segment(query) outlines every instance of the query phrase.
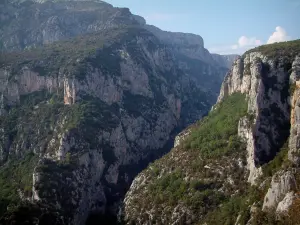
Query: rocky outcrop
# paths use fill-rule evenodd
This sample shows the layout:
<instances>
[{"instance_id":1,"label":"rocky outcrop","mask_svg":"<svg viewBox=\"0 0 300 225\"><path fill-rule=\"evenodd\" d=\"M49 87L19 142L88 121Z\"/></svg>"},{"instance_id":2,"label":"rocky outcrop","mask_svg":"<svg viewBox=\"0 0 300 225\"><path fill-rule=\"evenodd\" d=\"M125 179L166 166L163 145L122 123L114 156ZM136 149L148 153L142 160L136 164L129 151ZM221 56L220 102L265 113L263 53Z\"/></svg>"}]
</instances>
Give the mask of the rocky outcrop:
<instances>
[{"instance_id":1,"label":"rocky outcrop","mask_svg":"<svg viewBox=\"0 0 300 225\"><path fill-rule=\"evenodd\" d=\"M294 190L296 190L297 186L294 174L292 172L288 171L286 172L280 172L276 174L272 177L271 186L268 190L267 194L264 198L263 206L263 210L265 210L279 207L278 211L279 210L286 204L287 199L283 200L288 193ZM281 204L280 205L277 203L281 202ZM289 197L287 196L287 198L291 198Z\"/></svg>"},{"instance_id":2,"label":"rocky outcrop","mask_svg":"<svg viewBox=\"0 0 300 225\"><path fill-rule=\"evenodd\" d=\"M256 167L255 162L255 152L253 151L255 147L255 142L252 128L251 123L247 117L245 117L240 119L238 129L238 135L245 140L247 148L247 168L249 171L248 181L251 183L254 183L256 179L257 178L262 175L262 172L260 167Z\"/></svg>"},{"instance_id":3,"label":"rocky outcrop","mask_svg":"<svg viewBox=\"0 0 300 225\"><path fill-rule=\"evenodd\" d=\"M187 129L185 130L179 134L175 137L174 146L174 148L180 145L189 135L191 131Z\"/></svg>"},{"instance_id":4,"label":"rocky outcrop","mask_svg":"<svg viewBox=\"0 0 300 225\"><path fill-rule=\"evenodd\" d=\"M282 201L278 203L278 205L276 209L276 213L280 214L285 213L287 213L290 208L295 200L298 196L293 192L288 192L285 196L283 200Z\"/></svg>"},{"instance_id":5,"label":"rocky outcrop","mask_svg":"<svg viewBox=\"0 0 300 225\"><path fill-rule=\"evenodd\" d=\"M5 104L10 105L15 105L20 103L20 96L25 95L35 92L43 90L47 90L51 93L55 92L63 83L63 82L54 77L48 77L40 76L38 73L31 70L28 67L24 66L20 72L20 76L14 76L13 72L8 68L4 68L0 69L0 92L5 100Z\"/></svg>"}]
</instances>

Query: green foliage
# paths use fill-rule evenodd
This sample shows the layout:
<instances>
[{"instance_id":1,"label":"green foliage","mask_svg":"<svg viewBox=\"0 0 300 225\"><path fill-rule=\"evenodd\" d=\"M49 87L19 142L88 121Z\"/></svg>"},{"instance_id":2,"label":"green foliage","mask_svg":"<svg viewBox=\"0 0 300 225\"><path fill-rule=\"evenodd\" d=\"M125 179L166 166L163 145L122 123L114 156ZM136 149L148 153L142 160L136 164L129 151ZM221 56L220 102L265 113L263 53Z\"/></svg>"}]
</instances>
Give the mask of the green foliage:
<instances>
[{"instance_id":1,"label":"green foliage","mask_svg":"<svg viewBox=\"0 0 300 225\"><path fill-rule=\"evenodd\" d=\"M23 202L18 204L11 207L10 206L8 210L0 219L0 224L16 224L20 225L35 224L38 220L38 224L49 225L61 225L66 223L62 220L65 220L61 218L62 213L56 209L54 208L50 208L46 206L39 203L38 204L34 204L27 202Z\"/></svg>"},{"instance_id":2,"label":"green foliage","mask_svg":"<svg viewBox=\"0 0 300 225\"><path fill-rule=\"evenodd\" d=\"M118 108L114 105L108 105L100 101L94 101L94 99L84 100L73 105L64 105L61 96L56 94L52 95L42 92L37 92L21 97L20 105L9 108L7 114L0 116L0 127L3 128L1 135L3 136L0 141L4 160L1 163L7 162L0 167L0 216L4 213L8 205L13 205L19 202L18 190L20 190L27 196L31 196L32 182L32 174L38 157L32 153L33 149L43 153L50 152L56 149L59 142L56 142L49 148L49 141L58 134L62 134L67 131L73 133L76 140L80 139L86 141L93 149L99 146L99 142L97 133L104 128L107 130L118 125L116 121L118 117L114 113L118 114ZM73 170L76 160L72 153L73 148L67 155L62 165L56 165L48 164L39 170L59 177L62 174ZM18 150L19 154L14 154L17 145L23 147Z\"/></svg>"},{"instance_id":3,"label":"green foliage","mask_svg":"<svg viewBox=\"0 0 300 225\"><path fill-rule=\"evenodd\" d=\"M237 218L240 213L243 212L242 218L240 220L239 224L244 225L245 225L250 218L250 214L248 208L248 204L243 197L232 197L218 209L217 210L210 213L208 215L206 220L207 224L216 225L228 225L235 224Z\"/></svg>"},{"instance_id":4,"label":"green foliage","mask_svg":"<svg viewBox=\"0 0 300 225\"><path fill-rule=\"evenodd\" d=\"M249 186L244 189L245 190L241 189L239 195L234 196L226 198L223 202L218 208L214 210L209 212L206 216L204 220L208 225L228 225L235 224L237 218L240 214L239 223L237 224L246 225L250 218L250 208L253 203L258 201L263 200L264 193L255 186ZM261 207L259 204L257 207Z\"/></svg>"},{"instance_id":5,"label":"green foliage","mask_svg":"<svg viewBox=\"0 0 300 225\"><path fill-rule=\"evenodd\" d=\"M65 163L69 164L71 160L71 156L70 152L67 152L65 158Z\"/></svg>"},{"instance_id":6,"label":"green foliage","mask_svg":"<svg viewBox=\"0 0 300 225\"><path fill-rule=\"evenodd\" d=\"M288 141L287 141L280 150L275 157L271 161L266 164L263 165L262 168L264 176L271 176L275 174L276 172L284 167L288 167L290 162L288 159L288 153L289 149L288 145Z\"/></svg>"},{"instance_id":7,"label":"green foliage","mask_svg":"<svg viewBox=\"0 0 300 225\"><path fill-rule=\"evenodd\" d=\"M43 91L38 91L25 95L21 95L20 98L20 105L22 105L24 107L32 107L43 101L52 95L45 90L41 90Z\"/></svg>"},{"instance_id":8,"label":"green foliage","mask_svg":"<svg viewBox=\"0 0 300 225\"><path fill-rule=\"evenodd\" d=\"M154 204L158 216L161 210L168 211L164 213L172 213L172 207L182 205L192 211L197 219L191 219L195 222L198 221L209 212L228 202L232 194L236 191L237 187L241 188L246 187L244 178L245 176L244 168L239 165L240 162L244 163L245 147L243 142L238 136L237 131L238 123L241 117L246 115L247 109L247 105L245 99L245 95L237 93L228 97L221 102L214 111L210 112L209 115L196 124L189 128L190 133L186 140L179 146L175 148L169 153L149 166L145 173L149 184L147 184L146 190L136 193L138 197L134 202L143 208L150 209ZM229 207L235 208L240 207L237 203L228 203L228 210L224 209L221 214L226 215L233 211ZM232 180L232 183L228 183L228 179ZM149 207L149 202L153 203Z\"/></svg>"},{"instance_id":9,"label":"green foliage","mask_svg":"<svg viewBox=\"0 0 300 225\"><path fill-rule=\"evenodd\" d=\"M160 108L156 105L161 104L162 104L163 101L164 103L163 98L160 98L162 102L156 102L151 98L145 97L141 95L136 95L131 93L125 90L123 98L124 103L124 107L130 115L134 116L135 117L142 116L148 120L155 120L152 110L155 110L160 111ZM143 115L142 115L141 112L143 112L148 113ZM150 111L149 113L147 112Z\"/></svg>"},{"instance_id":10,"label":"green foliage","mask_svg":"<svg viewBox=\"0 0 300 225\"><path fill-rule=\"evenodd\" d=\"M183 202L193 209L197 210L197 209L201 208L205 209L207 205L211 205L210 206L219 204L222 199L223 199L223 195L215 191L211 190L213 184L209 183L205 183L201 181L197 180L193 180L189 182L184 180L183 174L180 170L176 170L171 173L166 174L157 179L154 183L151 184L149 188L150 194L153 197L156 204L167 203L170 205L175 205L179 202Z\"/></svg>"},{"instance_id":11,"label":"green foliage","mask_svg":"<svg viewBox=\"0 0 300 225\"><path fill-rule=\"evenodd\" d=\"M250 50L243 54L245 55L252 52L261 52L262 54L267 56L271 58L278 58L283 56L287 58L288 59L294 58L300 51L300 40L295 40L293 41L283 42L266 45L264 45L254 48Z\"/></svg>"},{"instance_id":12,"label":"green foliage","mask_svg":"<svg viewBox=\"0 0 300 225\"><path fill-rule=\"evenodd\" d=\"M272 210L274 211L263 212L262 210L258 209L253 215L253 219L251 223L251 224L256 225L288 225L282 221L278 220L277 219L275 213L274 214L275 209Z\"/></svg>"},{"instance_id":13,"label":"green foliage","mask_svg":"<svg viewBox=\"0 0 300 225\"><path fill-rule=\"evenodd\" d=\"M160 172L160 169L153 163L152 163L148 166L152 169L151 170L153 176L158 176Z\"/></svg>"},{"instance_id":14,"label":"green foliage","mask_svg":"<svg viewBox=\"0 0 300 225\"><path fill-rule=\"evenodd\" d=\"M20 201L18 193L18 190L21 190L25 196L31 196L32 176L33 170L37 162L37 156L32 153L28 153L26 156L19 160L11 160L5 165L0 168L0 218L6 210L6 207L10 204L14 204Z\"/></svg>"},{"instance_id":15,"label":"green foliage","mask_svg":"<svg viewBox=\"0 0 300 225\"><path fill-rule=\"evenodd\" d=\"M239 93L235 93L227 98L219 104L217 108L213 111L196 126L196 128L192 129L192 132L189 138L184 143L185 147L193 151L197 151L203 156L208 158L213 157L218 157L224 155L231 154L229 153L242 150L244 146L237 134L238 124L240 118L246 115L247 109L247 105L245 99L245 95Z\"/></svg>"}]
</instances>

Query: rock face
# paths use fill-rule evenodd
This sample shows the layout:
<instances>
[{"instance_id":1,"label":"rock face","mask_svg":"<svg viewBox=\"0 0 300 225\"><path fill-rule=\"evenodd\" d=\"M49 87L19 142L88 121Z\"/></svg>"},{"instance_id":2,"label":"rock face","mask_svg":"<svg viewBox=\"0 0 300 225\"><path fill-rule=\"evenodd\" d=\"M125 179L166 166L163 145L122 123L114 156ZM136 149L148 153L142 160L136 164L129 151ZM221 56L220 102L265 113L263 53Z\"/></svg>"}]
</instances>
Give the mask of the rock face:
<instances>
[{"instance_id":1,"label":"rock face","mask_svg":"<svg viewBox=\"0 0 300 225\"><path fill-rule=\"evenodd\" d=\"M127 9L115 8L105 2L99 1L37 1L43 4L38 4L33 1L24 1L21 3L11 3L1 4L0 6L1 18L0 16L2 32L0 36L1 44L3 50L12 50L28 48L54 42L55 41L62 40L84 34L99 31L108 28L115 28L127 25L136 25L137 23L133 18L128 8Z\"/></svg>"},{"instance_id":2,"label":"rock face","mask_svg":"<svg viewBox=\"0 0 300 225\"><path fill-rule=\"evenodd\" d=\"M2 37L5 49L16 49L58 40L105 27L100 33L92 33L66 41L53 43L43 47L20 52L2 53L0 61L1 127L0 165L16 176L17 183L10 184L8 188L17 193L13 198L18 200L18 192L34 203L42 204L59 211L63 216L65 224L84 224L90 214L96 213L117 212L118 206L136 173L150 161L160 156L168 150L167 144L173 133L201 118L215 101L217 85L225 69L199 60L191 62L186 58L182 60L175 56L173 51L152 33L139 26L122 27L118 20L135 22L128 10L118 9L103 3L64 2L54 3L49 1L42 4L25 2L20 5L10 5L31 18L27 10L37 11L37 16L50 17L61 25L66 31L48 32L40 29L57 28L49 21L36 26L36 30L24 39L27 42L17 46L15 40L22 37L11 35L9 39ZM115 15L96 27L83 25L89 21L82 19L76 26L84 29L71 33L67 30L74 25L69 13L77 13L81 6L86 7L100 17L107 13ZM94 14L89 15L86 8L82 12L84 18L93 20ZM29 39L34 32L46 34L40 39L34 35ZM14 162L26 170L7 166ZM54 16L54 9L61 10L60 16ZM200 81L204 77L212 77L206 83ZM14 170L23 171L21 175Z\"/></svg>"},{"instance_id":3,"label":"rock face","mask_svg":"<svg viewBox=\"0 0 300 225\"><path fill-rule=\"evenodd\" d=\"M277 213L280 214L288 212L288 211L293 204L293 203L297 197L298 198L300 197L298 196L293 192L288 192L285 196L283 200L280 202L279 203L276 210Z\"/></svg>"},{"instance_id":4,"label":"rock face","mask_svg":"<svg viewBox=\"0 0 300 225\"><path fill-rule=\"evenodd\" d=\"M5 198L3 209L12 202L18 202L21 197L32 201L60 211L66 224L83 224L90 214L111 212L115 214L118 210L118 206L135 175L151 161L169 150L169 140L173 139L176 132L199 119L206 113L216 99L221 82L227 70L223 63L216 62L204 47L203 40L199 35L167 32L146 24L144 18L131 14L128 8L118 8L99 0L88 1L40 0L17 0L0 2L0 125L0 165L7 171L0 174L17 174L14 178L17 182L10 185L0 193L0 202ZM6 183L7 178L0 176L0 183ZM6 166L16 162L19 167ZM16 193L6 200L9 192Z\"/></svg>"},{"instance_id":5,"label":"rock face","mask_svg":"<svg viewBox=\"0 0 300 225\"><path fill-rule=\"evenodd\" d=\"M102 30L127 26L140 26L150 31L163 43L172 49L173 53L181 55L190 59L195 59L218 67L229 68L236 56L223 56L215 54L211 54L204 47L204 42L201 36L197 35L177 32L169 32L163 31L156 27L147 24L144 18L130 13L129 9L125 8L117 8L101 0L15 0L13 1L4 1L0 6L0 12L2 16L0 18L0 27L2 31L0 35L0 50L5 51L9 51L30 48L60 40L65 40L69 38L84 34L102 31Z\"/></svg>"},{"instance_id":6,"label":"rock face","mask_svg":"<svg viewBox=\"0 0 300 225\"><path fill-rule=\"evenodd\" d=\"M284 211L284 204L285 206L291 197L291 194L288 194L291 191L296 190L297 186L296 182L295 177L290 171L288 171L284 173L281 172L277 174L276 174L272 177L271 186L268 190L267 194L265 196L263 206L263 210L265 210L268 208L273 208L278 204L278 210ZM284 201L282 201L286 194L287 194L287 197ZM278 203L281 202L280 206Z\"/></svg>"},{"instance_id":7,"label":"rock face","mask_svg":"<svg viewBox=\"0 0 300 225\"><path fill-rule=\"evenodd\" d=\"M273 224L279 222L285 224L297 224L297 216L299 196L297 194L299 183L298 130L298 102L299 94L298 89L300 42L298 41L263 46L249 51L235 60L232 67L225 77L217 102L207 117L182 132L175 139L174 148L166 156L158 160L137 176L126 195L124 202L124 213L127 224L240 224L255 224L266 223Z\"/></svg>"},{"instance_id":8,"label":"rock face","mask_svg":"<svg viewBox=\"0 0 300 225\"><path fill-rule=\"evenodd\" d=\"M33 185L33 201L41 201L61 209L70 208L70 224L83 224L90 212L97 211L104 212L112 202L113 195L123 195L118 190L119 184L129 182L133 175L126 171L126 166L137 166L141 160L146 160L151 155L157 155L162 154L157 150L163 148L169 138L172 131L178 126L189 123L198 118L206 111L210 104L209 95L199 89L194 83L192 77L181 73L167 50L159 47L159 41L148 32L128 29L125 33L131 35L130 44L121 36L120 45L111 47L116 54L115 59L120 59L118 72L115 67L103 67L101 60L91 63L92 57L84 58L85 70L80 72L85 76L80 78L67 70L54 74L43 76L34 70L31 64L21 63L20 69L17 73L9 64L1 69L1 93L8 107L25 106L24 97L44 91L45 95L36 106L49 108L58 107L63 111L69 109L82 114L78 121L73 121L78 115L70 115L66 112L59 114L57 121L51 121L48 129L54 132L41 147L40 141L34 142L29 138L24 144L24 139L17 136L9 136L10 142L8 146L3 145L1 153L2 162L14 155L24 155L31 150L40 155L40 159L35 169ZM196 99L195 103L200 100L202 104L192 104L188 96L196 94L190 90L195 90L202 99ZM52 100L58 93L62 93L61 100L65 104L60 106ZM39 127L46 124L37 124L33 136L39 137ZM23 136L22 129L29 129L25 123L16 132ZM42 63L44 59L40 56L39 60L40 66L46 68ZM59 72L66 64L57 64ZM53 184L48 183L45 179L56 180ZM96 53L93 57L97 58L102 53ZM66 166L60 166L59 162L65 162ZM90 127L89 123L98 124L94 127ZM40 109L33 109L34 115ZM29 116L26 121L34 119ZM149 48L150 44L157 47ZM50 186L45 190L45 184ZM57 167L58 173L53 172ZM89 102L90 106L85 103Z\"/></svg>"},{"instance_id":9,"label":"rock face","mask_svg":"<svg viewBox=\"0 0 300 225\"><path fill-rule=\"evenodd\" d=\"M291 131L289 143L290 148L289 155L289 159L295 163L295 164L299 165L300 161L299 154L299 133L300 129L299 125L300 107L299 109L300 103L299 105L300 95L299 83L300 71L300 57L297 57L293 63L292 66L292 72L290 78L291 91L293 91L291 98Z\"/></svg>"},{"instance_id":10,"label":"rock face","mask_svg":"<svg viewBox=\"0 0 300 225\"><path fill-rule=\"evenodd\" d=\"M198 35L163 31L156 27L146 24L145 18L131 14L128 8L118 8L99 0L84 1L66 0L41 0L37 1L23 0L25 1L16 0L16 1L0 4L0 28L2 31L0 35L0 51L13 51L23 49L29 49L62 40L87 34L91 34L97 32L104 32L109 29L117 29L128 26L146 29L156 36L167 51L174 57L177 64L183 73L189 74L202 89L212 94L213 98L217 96L221 82L229 66L224 64L223 56L212 55L204 47L204 43L202 37ZM121 68L125 70L129 68ZM126 55L121 56L126 58Z\"/></svg>"},{"instance_id":11,"label":"rock face","mask_svg":"<svg viewBox=\"0 0 300 225\"><path fill-rule=\"evenodd\" d=\"M231 68L233 63L239 56L240 55L231 54L233 55L225 55L211 54L213 58L218 64L222 65L227 68Z\"/></svg>"},{"instance_id":12,"label":"rock face","mask_svg":"<svg viewBox=\"0 0 300 225\"><path fill-rule=\"evenodd\" d=\"M259 165L269 161L286 141L289 135L290 123L289 84L289 74L284 65L283 57L275 60L267 58L260 53L252 52L236 60L230 72L228 73L222 86L218 102L221 101L229 95L235 92L245 93L248 98L248 112L249 116L240 121L239 130L245 129L241 133L248 142L248 166L250 170L249 181L254 184L255 178L260 174L256 169ZM296 57L293 61L297 61Z\"/></svg>"}]
</instances>

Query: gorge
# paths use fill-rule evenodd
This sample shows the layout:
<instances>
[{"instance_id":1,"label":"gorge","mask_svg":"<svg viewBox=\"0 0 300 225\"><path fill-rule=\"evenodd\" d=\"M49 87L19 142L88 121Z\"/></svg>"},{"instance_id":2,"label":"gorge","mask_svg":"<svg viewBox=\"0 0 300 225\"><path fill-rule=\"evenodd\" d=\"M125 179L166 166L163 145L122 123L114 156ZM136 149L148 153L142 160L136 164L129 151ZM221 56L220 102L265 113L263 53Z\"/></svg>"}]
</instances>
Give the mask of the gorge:
<instances>
[{"instance_id":1,"label":"gorge","mask_svg":"<svg viewBox=\"0 0 300 225\"><path fill-rule=\"evenodd\" d=\"M298 138L299 110L300 40L264 45L247 51L242 56L212 54L205 48L203 37L194 34L164 31L147 23L143 17L132 14L128 8L118 8L99 0L15 0L0 2L0 224L156 224L254 224L297 224L297 213L299 209L299 143Z\"/></svg>"}]
</instances>

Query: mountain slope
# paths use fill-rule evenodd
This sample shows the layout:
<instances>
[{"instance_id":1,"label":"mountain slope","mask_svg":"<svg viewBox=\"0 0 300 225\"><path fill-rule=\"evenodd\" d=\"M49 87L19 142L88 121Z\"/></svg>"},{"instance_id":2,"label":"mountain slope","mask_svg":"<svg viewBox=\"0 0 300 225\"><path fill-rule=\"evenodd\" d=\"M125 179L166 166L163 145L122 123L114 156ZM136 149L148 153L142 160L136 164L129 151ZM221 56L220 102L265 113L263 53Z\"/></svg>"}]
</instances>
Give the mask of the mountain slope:
<instances>
[{"instance_id":1,"label":"mountain slope","mask_svg":"<svg viewBox=\"0 0 300 225\"><path fill-rule=\"evenodd\" d=\"M297 224L297 212L299 208L299 170L297 138L298 138L297 125L298 77L300 73L300 40L290 42L267 45L249 51L236 60L224 80L217 103L206 118L182 132L176 139L174 148L166 155L152 164L135 178L124 200L124 215L127 223L142 224Z\"/></svg>"},{"instance_id":2,"label":"mountain slope","mask_svg":"<svg viewBox=\"0 0 300 225\"><path fill-rule=\"evenodd\" d=\"M174 130L186 125L202 115L207 111L214 97L200 89L195 83L192 77L184 73L176 66L176 62L157 38L147 31L137 27L114 29L104 32L81 37L68 41L55 43L44 48L18 53L10 53L1 58L1 90L1 161L4 174L14 172L16 183L8 183L6 190L11 190L10 195L4 189L1 198L13 201L18 201L20 194L25 197L54 207L63 209L68 223L82 224L91 212L103 212L116 204L124 194L128 185L142 162L146 163L153 157L157 157L168 149L162 149L171 136ZM4 176L2 182L8 179Z\"/></svg>"},{"instance_id":3,"label":"mountain slope","mask_svg":"<svg viewBox=\"0 0 300 225\"><path fill-rule=\"evenodd\" d=\"M74 0L21 0L14 1L4 1L0 3L0 12L2 16L0 18L0 51L9 51L30 48L42 45L88 33L98 32L110 28L116 28L131 25L139 25L148 30L158 37L164 44L173 49L174 52L182 54L192 59L197 59L207 63L223 67L230 68L233 61L234 57L228 56L224 57L216 54L211 55L204 47L204 41L199 35L176 32L169 32L163 31L154 26L146 24L145 19L139 16L131 14L128 8L117 8L103 1L97 0L82 0L78 1Z\"/></svg>"},{"instance_id":4,"label":"mountain slope","mask_svg":"<svg viewBox=\"0 0 300 225\"><path fill-rule=\"evenodd\" d=\"M63 40L80 35L100 31L107 28L117 28L126 25L135 25L139 24L133 18L129 10L125 8L115 8L109 4L101 1L47 1L41 4L36 3L32 1L28 0L21 3L14 3L0 4L1 20L1 33L0 37L2 50L18 50L38 46L56 41Z\"/></svg>"},{"instance_id":5,"label":"mountain slope","mask_svg":"<svg viewBox=\"0 0 300 225\"><path fill-rule=\"evenodd\" d=\"M174 136L182 129L205 115L215 101L223 78L228 69L222 64L216 62L204 47L202 38L197 35L160 31L149 31L148 27L127 9L114 7L102 1L51 1L17 1L1 1L0 6L0 40L1 44L0 63L0 216L4 215L0 223L16 223L48 218L53 224L81 224L93 220L90 215L108 215L112 213L114 217L135 175L144 168L147 164L170 150ZM161 36L167 35L167 40Z\"/></svg>"},{"instance_id":6,"label":"mountain slope","mask_svg":"<svg viewBox=\"0 0 300 225\"><path fill-rule=\"evenodd\" d=\"M52 0L35 2L28 0L0 4L0 12L2 16L0 18L0 51L4 52L17 50L28 49L78 36L97 32L101 32L113 28L117 29L126 26L138 26L148 30L156 36L174 56L182 71L189 74L197 79L197 83L217 97L217 93L224 75L228 71L228 66L221 60L215 60L209 52L204 48L203 39L198 35L163 31L151 25L147 25L144 18L131 14L128 8L118 8L102 1L76 1L72 0L68 1L64 0L56 1Z\"/></svg>"}]
</instances>

